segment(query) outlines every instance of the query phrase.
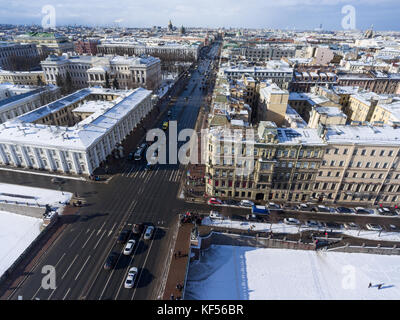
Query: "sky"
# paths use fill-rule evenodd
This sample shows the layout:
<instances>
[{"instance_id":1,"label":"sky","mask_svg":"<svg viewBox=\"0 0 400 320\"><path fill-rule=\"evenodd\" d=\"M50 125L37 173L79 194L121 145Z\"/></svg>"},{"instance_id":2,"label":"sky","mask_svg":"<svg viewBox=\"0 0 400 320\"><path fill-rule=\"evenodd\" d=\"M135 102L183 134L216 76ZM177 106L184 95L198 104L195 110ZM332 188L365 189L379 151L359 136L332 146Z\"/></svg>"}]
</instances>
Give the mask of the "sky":
<instances>
[{"instance_id":1,"label":"sky","mask_svg":"<svg viewBox=\"0 0 400 320\"><path fill-rule=\"evenodd\" d=\"M32 1L22 0L0 0L0 23L21 24L40 24L45 14L41 13L43 6L50 5L54 7L57 26L70 24L98 26L143 27L161 26L166 27L170 18L174 26L199 27L224 27L296 29L315 29L321 25L326 30L343 30L342 21L346 14L342 14L342 8L347 5L353 6L355 10L355 29L364 30L374 25L374 30L381 30L400 31L400 0L200 0L78 0L36 0Z\"/></svg>"}]
</instances>

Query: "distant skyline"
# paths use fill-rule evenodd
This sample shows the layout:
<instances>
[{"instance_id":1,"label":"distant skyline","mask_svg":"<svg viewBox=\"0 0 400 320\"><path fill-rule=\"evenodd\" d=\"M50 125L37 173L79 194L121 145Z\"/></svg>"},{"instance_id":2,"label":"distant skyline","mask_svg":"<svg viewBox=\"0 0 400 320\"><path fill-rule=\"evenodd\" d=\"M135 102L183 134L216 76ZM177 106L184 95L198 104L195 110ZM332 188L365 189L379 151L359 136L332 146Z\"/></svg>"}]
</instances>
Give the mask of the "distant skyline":
<instances>
[{"instance_id":1,"label":"distant skyline","mask_svg":"<svg viewBox=\"0 0 400 320\"><path fill-rule=\"evenodd\" d=\"M166 26L170 18L175 26L198 27L241 27L246 28L313 29L317 28L322 24L324 30L342 30L341 22L344 16L341 11L344 5L353 5L356 11L356 29L364 30L373 25L375 30L400 31L400 9L399 0L251 0L204 0L200 1L180 0L120 0L116 1L94 0L77 1L73 0L54 1L50 0L37 0L33 1L19 0L8 1L0 0L0 23L21 24L41 24L43 16L42 7L46 5L53 5L56 11L56 25L74 25L136 27Z\"/></svg>"}]
</instances>

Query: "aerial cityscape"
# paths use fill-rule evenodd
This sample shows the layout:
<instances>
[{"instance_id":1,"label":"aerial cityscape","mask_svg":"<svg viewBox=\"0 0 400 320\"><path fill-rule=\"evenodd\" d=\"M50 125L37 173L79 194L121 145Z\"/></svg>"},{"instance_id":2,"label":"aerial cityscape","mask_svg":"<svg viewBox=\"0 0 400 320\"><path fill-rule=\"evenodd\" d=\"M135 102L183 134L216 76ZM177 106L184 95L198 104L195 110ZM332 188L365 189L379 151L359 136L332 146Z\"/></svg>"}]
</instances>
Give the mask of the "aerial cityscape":
<instances>
[{"instance_id":1,"label":"aerial cityscape","mask_svg":"<svg viewBox=\"0 0 400 320\"><path fill-rule=\"evenodd\" d=\"M0 2L0 289L0 300L158 300L153 316L233 315L246 317L245 300L398 300L400 296L400 67L400 6L394 0L383 0L378 7L374 1L301 0L237 2L233 0L195 1L64 1ZM185 307L197 301L222 301L196 309L170 306L172 300L185 300Z\"/></svg>"}]
</instances>

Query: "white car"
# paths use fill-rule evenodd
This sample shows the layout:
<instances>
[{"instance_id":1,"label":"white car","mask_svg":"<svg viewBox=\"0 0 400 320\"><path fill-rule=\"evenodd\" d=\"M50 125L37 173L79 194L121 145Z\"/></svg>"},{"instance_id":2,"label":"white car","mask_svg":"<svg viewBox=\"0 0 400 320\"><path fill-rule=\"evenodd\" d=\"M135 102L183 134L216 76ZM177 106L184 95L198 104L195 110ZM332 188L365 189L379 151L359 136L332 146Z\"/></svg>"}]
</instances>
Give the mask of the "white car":
<instances>
[{"instance_id":1,"label":"white car","mask_svg":"<svg viewBox=\"0 0 400 320\"><path fill-rule=\"evenodd\" d=\"M241 200L240 202L240 206L247 207L251 207L255 204L251 201L249 200Z\"/></svg>"},{"instance_id":2,"label":"white car","mask_svg":"<svg viewBox=\"0 0 400 320\"><path fill-rule=\"evenodd\" d=\"M219 212L215 211L210 211L210 213L209 217L212 219L223 219L223 217Z\"/></svg>"},{"instance_id":3,"label":"white car","mask_svg":"<svg viewBox=\"0 0 400 320\"><path fill-rule=\"evenodd\" d=\"M285 218L284 221L285 224L292 225L299 225L300 223L300 221L294 218Z\"/></svg>"},{"instance_id":4,"label":"white car","mask_svg":"<svg viewBox=\"0 0 400 320\"><path fill-rule=\"evenodd\" d=\"M146 229L144 236L144 239L147 240L151 239L154 229L154 227L152 226L148 226Z\"/></svg>"},{"instance_id":5,"label":"white car","mask_svg":"<svg viewBox=\"0 0 400 320\"><path fill-rule=\"evenodd\" d=\"M369 230L374 231L381 231L382 229L382 227L380 225L376 224L366 224L366 228Z\"/></svg>"},{"instance_id":6,"label":"white car","mask_svg":"<svg viewBox=\"0 0 400 320\"><path fill-rule=\"evenodd\" d=\"M139 270L135 267L133 267L129 269L128 275L125 282L124 287L130 289L128 288L132 288L134 286L136 278L138 271Z\"/></svg>"},{"instance_id":7,"label":"white car","mask_svg":"<svg viewBox=\"0 0 400 320\"><path fill-rule=\"evenodd\" d=\"M136 242L134 239L132 239L128 241L124 249L123 254L126 255L130 255L132 252Z\"/></svg>"},{"instance_id":8,"label":"white car","mask_svg":"<svg viewBox=\"0 0 400 320\"><path fill-rule=\"evenodd\" d=\"M357 223L351 222L349 223L345 223L344 225L345 229L350 230L357 230L359 229L359 225L355 224Z\"/></svg>"}]
</instances>

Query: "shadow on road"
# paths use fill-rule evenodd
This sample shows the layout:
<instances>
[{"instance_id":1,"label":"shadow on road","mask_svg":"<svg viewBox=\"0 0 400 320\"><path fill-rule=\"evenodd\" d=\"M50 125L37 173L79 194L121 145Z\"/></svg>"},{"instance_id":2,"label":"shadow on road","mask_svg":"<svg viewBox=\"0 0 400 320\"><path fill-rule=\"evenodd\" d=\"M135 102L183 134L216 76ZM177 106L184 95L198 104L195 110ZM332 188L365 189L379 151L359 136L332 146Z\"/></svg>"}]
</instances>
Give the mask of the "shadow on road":
<instances>
[{"instance_id":1,"label":"shadow on road","mask_svg":"<svg viewBox=\"0 0 400 320\"><path fill-rule=\"evenodd\" d=\"M153 274L151 274L149 270L145 268L141 269L140 270L140 280L137 285L137 288L140 288L148 286L153 280L154 278Z\"/></svg>"}]
</instances>

